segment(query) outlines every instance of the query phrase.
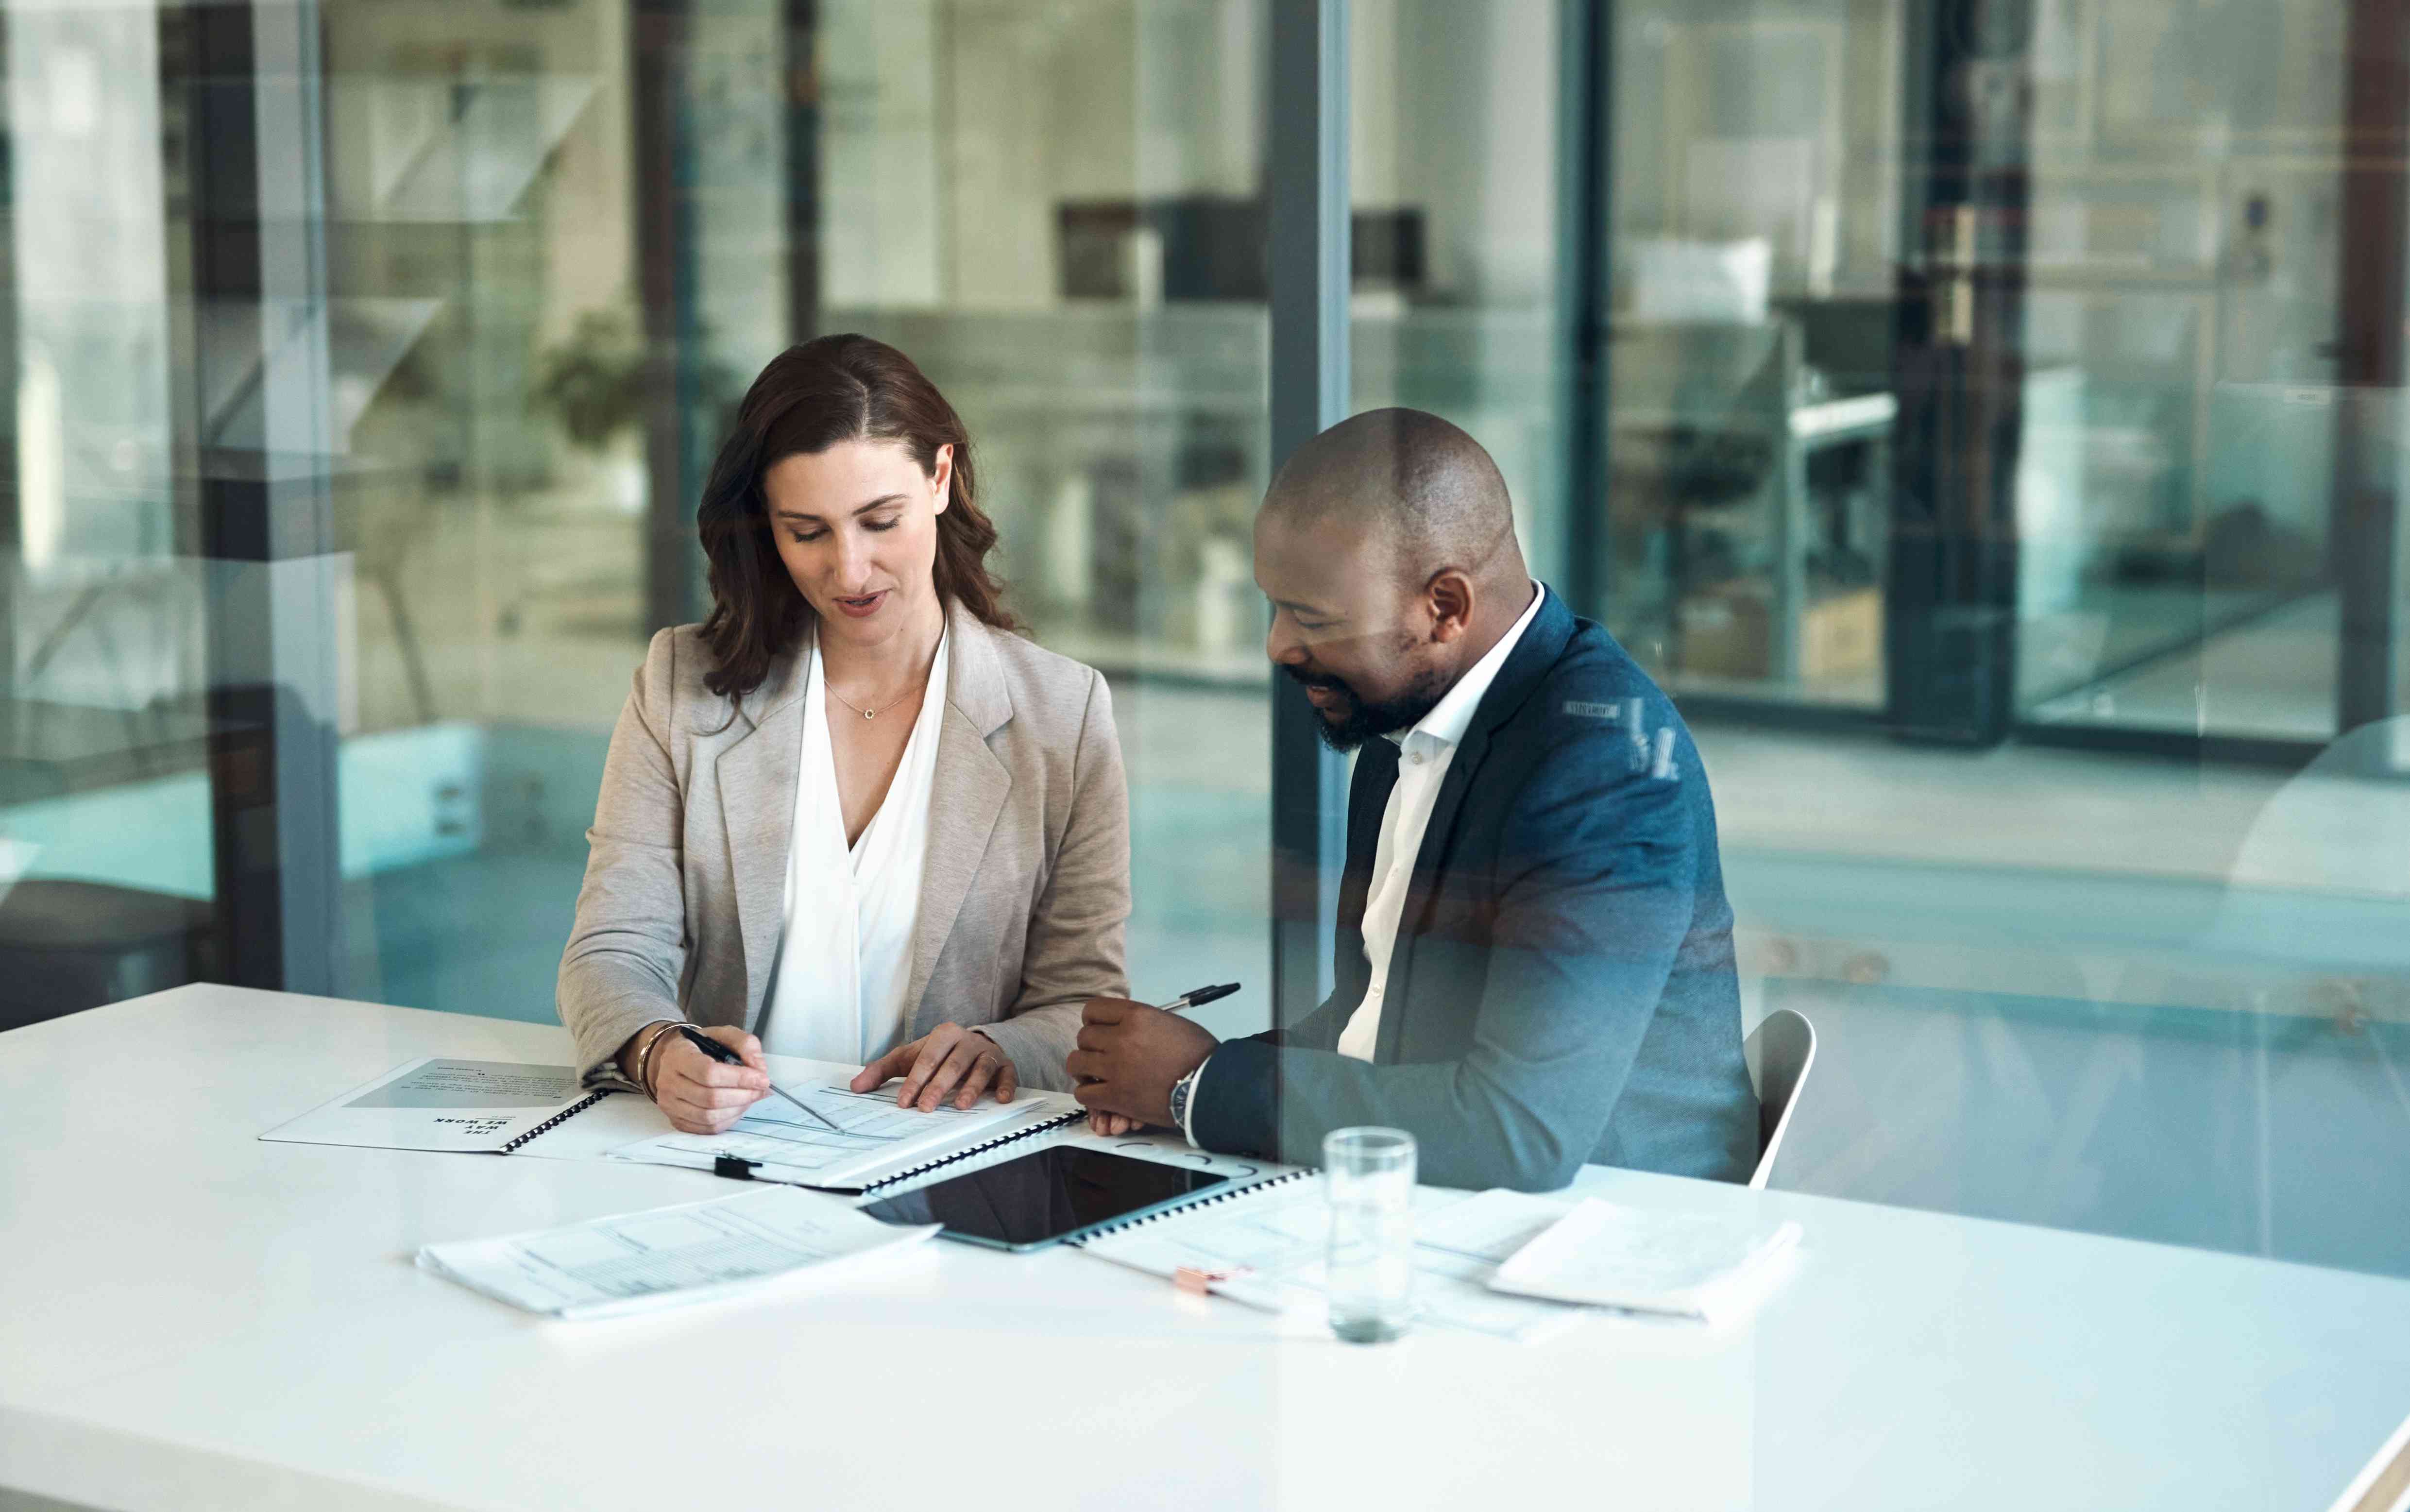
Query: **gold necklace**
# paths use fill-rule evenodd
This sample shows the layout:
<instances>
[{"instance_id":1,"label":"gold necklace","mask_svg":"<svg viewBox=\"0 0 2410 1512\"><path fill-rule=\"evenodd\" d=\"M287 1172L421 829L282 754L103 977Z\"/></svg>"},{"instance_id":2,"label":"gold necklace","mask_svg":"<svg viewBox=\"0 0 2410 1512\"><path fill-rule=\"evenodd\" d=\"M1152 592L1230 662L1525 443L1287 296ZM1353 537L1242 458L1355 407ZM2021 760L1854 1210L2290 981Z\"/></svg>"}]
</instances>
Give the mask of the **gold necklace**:
<instances>
[{"instance_id":1,"label":"gold necklace","mask_svg":"<svg viewBox=\"0 0 2410 1512\"><path fill-rule=\"evenodd\" d=\"M874 710L865 710L847 700L832 684L824 683L827 691L848 708L861 715L864 720L870 720L912 697L925 687L926 679L925 675L922 683L885 705Z\"/></svg>"},{"instance_id":2,"label":"gold necklace","mask_svg":"<svg viewBox=\"0 0 2410 1512\"><path fill-rule=\"evenodd\" d=\"M923 676L918 684L892 702L876 709L866 710L846 699L826 677L824 658L822 662L823 685L829 694L849 709L860 715L866 721L875 720L878 715L893 708L925 690L930 673L934 671L935 654L933 650L930 665L924 669ZM938 645L942 647L943 634L941 630Z\"/></svg>"}]
</instances>

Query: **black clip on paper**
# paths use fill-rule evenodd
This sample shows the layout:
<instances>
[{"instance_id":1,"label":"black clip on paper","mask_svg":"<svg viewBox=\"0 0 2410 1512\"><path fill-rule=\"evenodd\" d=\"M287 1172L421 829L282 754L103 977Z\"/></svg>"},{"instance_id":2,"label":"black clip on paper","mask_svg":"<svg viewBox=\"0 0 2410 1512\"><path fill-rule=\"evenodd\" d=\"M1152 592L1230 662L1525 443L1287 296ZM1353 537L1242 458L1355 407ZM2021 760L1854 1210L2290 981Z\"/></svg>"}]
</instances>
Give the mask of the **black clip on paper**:
<instances>
[{"instance_id":1,"label":"black clip on paper","mask_svg":"<svg viewBox=\"0 0 2410 1512\"><path fill-rule=\"evenodd\" d=\"M721 1155L715 1157L713 1171L715 1175L731 1179L750 1180L752 1170L762 1162L727 1155Z\"/></svg>"}]
</instances>

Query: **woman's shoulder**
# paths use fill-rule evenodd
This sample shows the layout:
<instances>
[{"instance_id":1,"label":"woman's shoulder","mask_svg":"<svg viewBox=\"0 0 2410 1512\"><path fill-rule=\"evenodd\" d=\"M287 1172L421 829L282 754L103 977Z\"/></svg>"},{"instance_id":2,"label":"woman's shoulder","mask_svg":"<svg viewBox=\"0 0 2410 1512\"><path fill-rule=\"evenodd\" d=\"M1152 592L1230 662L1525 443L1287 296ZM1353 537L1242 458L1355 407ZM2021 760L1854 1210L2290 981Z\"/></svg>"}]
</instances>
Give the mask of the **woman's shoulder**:
<instances>
[{"instance_id":1,"label":"woman's shoulder","mask_svg":"<svg viewBox=\"0 0 2410 1512\"><path fill-rule=\"evenodd\" d=\"M646 682L664 691L703 691L705 675L715 661L704 639L701 622L662 628L650 637L642 671Z\"/></svg>"},{"instance_id":2,"label":"woman's shoulder","mask_svg":"<svg viewBox=\"0 0 2410 1512\"><path fill-rule=\"evenodd\" d=\"M1019 633L979 623L975 629L992 649L1012 701L1014 719L1027 718L1041 725L1064 724L1075 732L1088 717L1092 705L1109 698L1103 676L1096 669L1073 658L1047 648Z\"/></svg>"},{"instance_id":3,"label":"woman's shoulder","mask_svg":"<svg viewBox=\"0 0 2410 1512\"><path fill-rule=\"evenodd\" d=\"M700 622L660 629L651 636L644 662L636 675L636 694L664 727L689 724L698 711L724 708L727 700L708 688L705 679L718 660L704 638Z\"/></svg>"}]
</instances>

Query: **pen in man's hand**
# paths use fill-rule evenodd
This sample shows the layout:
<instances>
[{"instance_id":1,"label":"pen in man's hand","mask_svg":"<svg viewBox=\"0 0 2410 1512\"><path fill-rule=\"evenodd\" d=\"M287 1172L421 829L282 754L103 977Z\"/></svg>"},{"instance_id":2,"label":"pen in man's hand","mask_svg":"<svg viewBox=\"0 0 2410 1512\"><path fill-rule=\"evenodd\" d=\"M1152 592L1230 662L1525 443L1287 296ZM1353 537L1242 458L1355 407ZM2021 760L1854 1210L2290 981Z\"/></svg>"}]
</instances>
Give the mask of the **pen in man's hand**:
<instances>
[{"instance_id":1,"label":"pen in man's hand","mask_svg":"<svg viewBox=\"0 0 2410 1512\"><path fill-rule=\"evenodd\" d=\"M1241 988L1238 982L1204 986L1194 989L1173 1000L1154 1006L1160 1010L1177 1012L1210 1002L1233 994Z\"/></svg>"},{"instance_id":2,"label":"pen in man's hand","mask_svg":"<svg viewBox=\"0 0 2410 1512\"><path fill-rule=\"evenodd\" d=\"M1177 1012L1227 996L1240 989L1240 983L1231 982L1204 986L1194 989L1170 1001L1154 1006L1161 1011ZM1117 1115L1091 1111L1090 1123L1092 1128L1101 1127L1101 1120ZM1138 1121L1132 1120L1132 1127L1136 1127Z\"/></svg>"},{"instance_id":3,"label":"pen in man's hand","mask_svg":"<svg viewBox=\"0 0 2410 1512\"><path fill-rule=\"evenodd\" d=\"M691 1026L681 1025L678 1030L704 1054L713 1059L727 1064L743 1064L743 1056L729 1047ZM769 1088L834 1132L844 1133L843 1127L772 1082Z\"/></svg>"}]
</instances>

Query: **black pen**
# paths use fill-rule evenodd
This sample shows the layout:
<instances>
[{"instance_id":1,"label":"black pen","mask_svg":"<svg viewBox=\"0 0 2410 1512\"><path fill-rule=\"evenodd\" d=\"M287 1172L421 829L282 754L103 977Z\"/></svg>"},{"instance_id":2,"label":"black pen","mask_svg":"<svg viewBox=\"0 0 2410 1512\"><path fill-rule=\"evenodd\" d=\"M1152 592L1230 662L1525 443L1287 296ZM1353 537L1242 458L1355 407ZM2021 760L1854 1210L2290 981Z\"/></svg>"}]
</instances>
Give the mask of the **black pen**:
<instances>
[{"instance_id":1,"label":"black pen","mask_svg":"<svg viewBox=\"0 0 2410 1512\"><path fill-rule=\"evenodd\" d=\"M1177 1012L1212 1001L1230 995L1241 989L1237 981L1197 988L1170 1001L1155 1006L1159 1010Z\"/></svg>"},{"instance_id":2,"label":"black pen","mask_svg":"<svg viewBox=\"0 0 2410 1512\"><path fill-rule=\"evenodd\" d=\"M743 1065L742 1055L715 1039L702 1033L691 1025L680 1025L679 1031L703 1053L711 1058L725 1064ZM842 1134L846 1131L832 1120L772 1082L769 1088L832 1130Z\"/></svg>"}]
</instances>

